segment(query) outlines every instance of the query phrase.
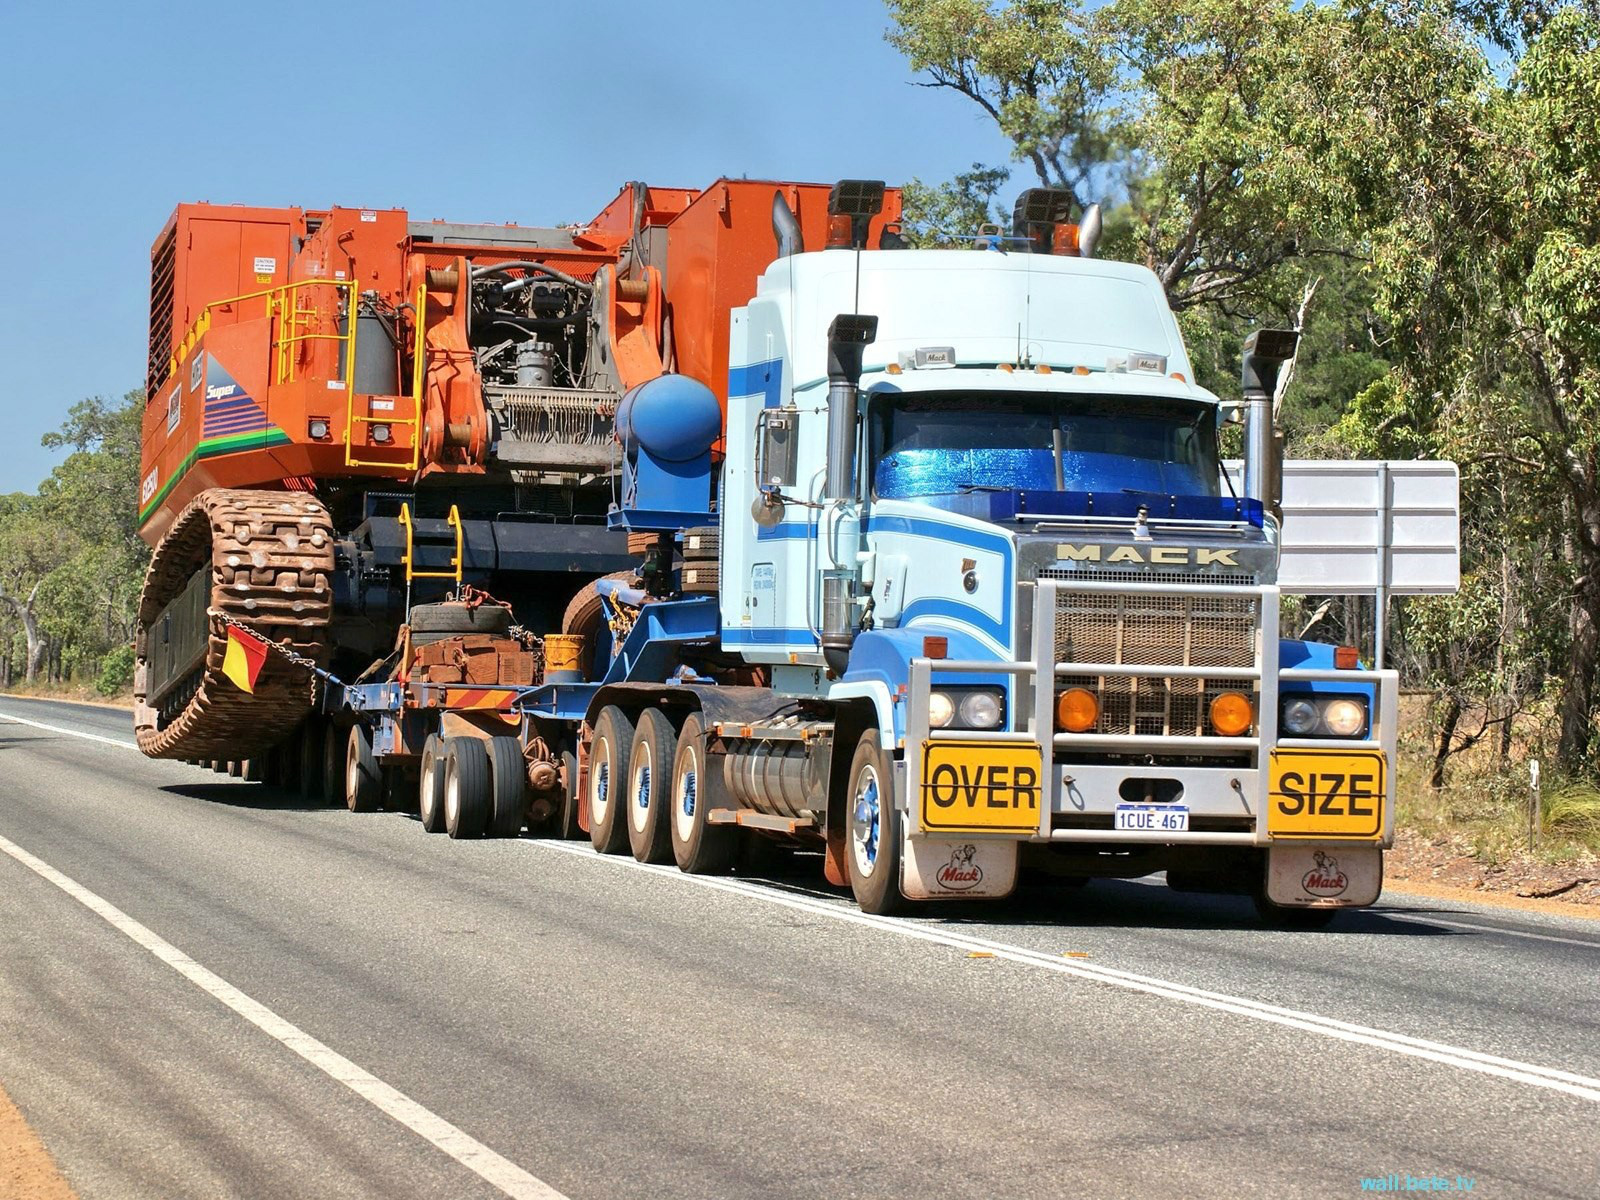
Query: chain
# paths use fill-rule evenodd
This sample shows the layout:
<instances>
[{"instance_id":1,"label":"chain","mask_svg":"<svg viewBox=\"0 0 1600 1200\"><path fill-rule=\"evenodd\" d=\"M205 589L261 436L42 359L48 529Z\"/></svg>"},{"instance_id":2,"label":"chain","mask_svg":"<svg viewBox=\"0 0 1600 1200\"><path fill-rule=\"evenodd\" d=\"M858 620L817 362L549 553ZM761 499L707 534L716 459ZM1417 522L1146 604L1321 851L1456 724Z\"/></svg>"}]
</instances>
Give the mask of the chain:
<instances>
[{"instance_id":1,"label":"chain","mask_svg":"<svg viewBox=\"0 0 1600 1200\"><path fill-rule=\"evenodd\" d=\"M270 640L244 622L222 613L216 615L224 625L239 628L266 644L270 650L293 665L306 669L322 679L341 687L346 686L343 681L332 673L322 668L312 659L295 651L284 645Z\"/></svg>"}]
</instances>

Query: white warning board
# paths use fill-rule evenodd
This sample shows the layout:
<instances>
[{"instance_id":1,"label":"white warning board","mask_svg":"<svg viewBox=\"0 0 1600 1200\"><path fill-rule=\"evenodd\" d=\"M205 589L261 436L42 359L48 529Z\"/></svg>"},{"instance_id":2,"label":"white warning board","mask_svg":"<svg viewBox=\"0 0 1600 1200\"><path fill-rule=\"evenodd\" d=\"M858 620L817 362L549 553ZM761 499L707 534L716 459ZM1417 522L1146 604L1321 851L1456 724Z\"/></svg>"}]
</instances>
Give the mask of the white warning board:
<instances>
[{"instance_id":1,"label":"white warning board","mask_svg":"<svg viewBox=\"0 0 1600 1200\"><path fill-rule=\"evenodd\" d=\"M1372 594L1384 588L1392 594L1449 594L1459 589L1460 567L1459 473L1455 463L1443 461L1343 461L1287 460L1283 471L1283 518L1279 586L1284 592L1309 595ZM1231 461L1225 466L1236 489L1242 486L1242 465Z\"/></svg>"}]
</instances>

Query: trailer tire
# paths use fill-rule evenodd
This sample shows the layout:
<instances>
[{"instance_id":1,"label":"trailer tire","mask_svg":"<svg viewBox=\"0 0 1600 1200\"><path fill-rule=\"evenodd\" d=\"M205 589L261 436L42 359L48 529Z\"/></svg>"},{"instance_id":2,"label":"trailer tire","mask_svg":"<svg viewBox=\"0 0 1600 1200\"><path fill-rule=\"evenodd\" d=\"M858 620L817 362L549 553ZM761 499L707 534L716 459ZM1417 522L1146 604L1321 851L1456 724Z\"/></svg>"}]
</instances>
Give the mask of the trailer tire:
<instances>
[{"instance_id":1,"label":"trailer tire","mask_svg":"<svg viewBox=\"0 0 1600 1200\"><path fill-rule=\"evenodd\" d=\"M672 860L669 817L671 768L676 756L677 733L669 718L661 709L651 708L641 712L629 756L626 797L628 843L636 860L643 863L662 864Z\"/></svg>"},{"instance_id":2,"label":"trailer tire","mask_svg":"<svg viewBox=\"0 0 1600 1200\"><path fill-rule=\"evenodd\" d=\"M322 798L322 771L324 724L314 716L306 720L297 734L299 740L297 788L300 794L311 801Z\"/></svg>"},{"instance_id":3,"label":"trailer tire","mask_svg":"<svg viewBox=\"0 0 1600 1200\"><path fill-rule=\"evenodd\" d=\"M443 832L445 827L444 791L445 777L445 759L444 739L437 734L431 734L425 741L421 761L419 780L419 818L424 831L431 834Z\"/></svg>"},{"instance_id":4,"label":"trailer tire","mask_svg":"<svg viewBox=\"0 0 1600 1200\"><path fill-rule=\"evenodd\" d=\"M344 798L349 811L363 813L378 811L384 795L382 775L372 748L371 731L359 722L351 726L346 749L344 781Z\"/></svg>"},{"instance_id":5,"label":"trailer tire","mask_svg":"<svg viewBox=\"0 0 1600 1200\"><path fill-rule=\"evenodd\" d=\"M876 728L862 733L848 773L846 790L849 880L859 908L872 915L891 915L905 910L906 904L899 887L902 818L893 801L893 760L881 747Z\"/></svg>"},{"instance_id":6,"label":"trailer tire","mask_svg":"<svg viewBox=\"0 0 1600 1200\"><path fill-rule=\"evenodd\" d=\"M634 724L620 708L609 706L602 709L595 723L590 745L589 768L586 792L591 844L602 854L619 854L628 846L628 825L625 812L627 768L634 732Z\"/></svg>"},{"instance_id":7,"label":"trailer tire","mask_svg":"<svg viewBox=\"0 0 1600 1200\"><path fill-rule=\"evenodd\" d=\"M445 824L447 833L453 840L480 836L484 831L490 815L490 763L485 743L477 737L452 737L445 740Z\"/></svg>"},{"instance_id":8,"label":"trailer tire","mask_svg":"<svg viewBox=\"0 0 1600 1200\"><path fill-rule=\"evenodd\" d=\"M520 837L528 805L526 766L519 739L508 736L495 736L487 744L491 782L490 814L488 832L490 837L513 838Z\"/></svg>"},{"instance_id":9,"label":"trailer tire","mask_svg":"<svg viewBox=\"0 0 1600 1200\"><path fill-rule=\"evenodd\" d=\"M721 782L707 767L703 716L692 712L679 730L677 750L671 772L669 825L672 854L680 870L689 874L719 874L731 869L738 847L736 826L710 825L708 817Z\"/></svg>"}]
</instances>

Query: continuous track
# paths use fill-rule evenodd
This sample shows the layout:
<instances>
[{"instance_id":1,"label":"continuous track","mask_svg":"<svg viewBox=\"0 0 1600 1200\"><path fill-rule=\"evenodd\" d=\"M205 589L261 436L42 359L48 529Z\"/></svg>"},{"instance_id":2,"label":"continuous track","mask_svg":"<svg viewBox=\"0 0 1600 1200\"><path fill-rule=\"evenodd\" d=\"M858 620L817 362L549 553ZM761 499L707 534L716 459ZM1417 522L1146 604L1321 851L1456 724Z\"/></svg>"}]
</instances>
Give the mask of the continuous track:
<instances>
[{"instance_id":1,"label":"continuous track","mask_svg":"<svg viewBox=\"0 0 1600 1200\"><path fill-rule=\"evenodd\" d=\"M243 760L278 743L290 733L311 705L314 681L309 672L277 656L269 656L251 694L240 689L221 673L228 638L225 617L243 623L260 635L320 662L325 660L332 611L333 531L329 513L315 497L278 491L214 489L200 494L179 516L155 550L145 581L139 608L139 668L136 674L135 733L140 750L155 758ZM206 655L197 678L183 685L190 693L182 708L167 715L146 703L145 634L158 615L210 557L211 577Z\"/></svg>"}]
</instances>

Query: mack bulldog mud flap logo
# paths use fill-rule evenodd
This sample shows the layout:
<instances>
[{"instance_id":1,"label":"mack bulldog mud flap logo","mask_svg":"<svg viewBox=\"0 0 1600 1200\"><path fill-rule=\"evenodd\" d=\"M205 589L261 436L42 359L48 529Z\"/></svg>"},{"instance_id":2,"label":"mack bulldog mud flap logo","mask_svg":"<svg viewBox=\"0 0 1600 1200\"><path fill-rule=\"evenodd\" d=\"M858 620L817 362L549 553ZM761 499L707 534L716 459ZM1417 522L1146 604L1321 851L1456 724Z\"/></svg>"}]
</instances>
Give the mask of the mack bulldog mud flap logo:
<instances>
[{"instance_id":1,"label":"mack bulldog mud flap logo","mask_svg":"<svg viewBox=\"0 0 1600 1200\"><path fill-rule=\"evenodd\" d=\"M972 843L954 847L949 863L939 868L935 875L935 882L940 888L951 891L966 891L978 886L983 881L983 870L974 862L978 848Z\"/></svg>"},{"instance_id":2,"label":"mack bulldog mud flap logo","mask_svg":"<svg viewBox=\"0 0 1600 1200\"><path fill-rule=\"evenodd\" d=\"M1315 866L1302 877L1302 888L1309 895L1327 898L1343 895L1349 884L1348 876L1339 868L1338 859L1320 850L1314 853Z\"/></svg>"}]
</instances>

